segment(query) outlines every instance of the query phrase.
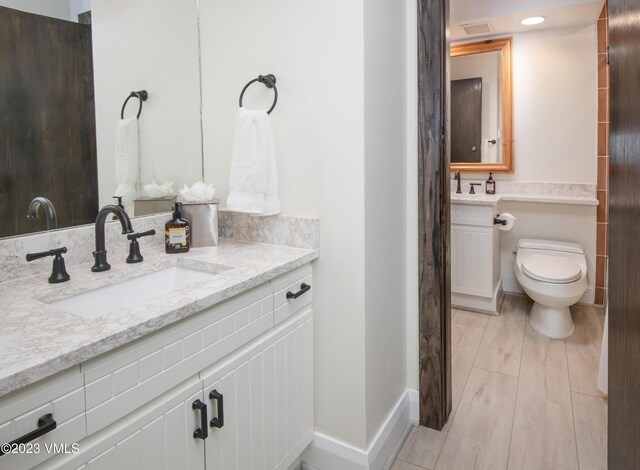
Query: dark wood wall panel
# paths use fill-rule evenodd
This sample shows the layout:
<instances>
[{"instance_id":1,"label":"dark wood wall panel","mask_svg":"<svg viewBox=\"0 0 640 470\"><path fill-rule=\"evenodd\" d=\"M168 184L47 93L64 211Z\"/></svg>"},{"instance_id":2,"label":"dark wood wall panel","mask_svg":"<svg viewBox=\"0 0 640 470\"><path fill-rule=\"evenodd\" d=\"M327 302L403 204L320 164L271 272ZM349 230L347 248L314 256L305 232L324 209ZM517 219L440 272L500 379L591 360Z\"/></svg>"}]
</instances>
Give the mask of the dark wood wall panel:
<instances>
[{"instance_id":1,"label":"dark wood wall panel","mask_svg":"<svg viewBox=\"0 0 640 470\"><path fill-rule=\"evenodd\" d=\"M448 20L449 0L418 0L418 94L419 236L419 348L420 424L435 429L442 429L451 411L452 406L451 385L451 323L450 308L449 225L450 147L447 133L449 116L448 107L449 85L448 67L449 61Z\"/></svg>"},{"instance_id":2,"label":"dark wood wall panel","mask_svg":"<svg viewBox=\"0 0 640 470\"><path fill-rule=\"evenodd\" d=\"M46 227L41 208L38 220L26 219L29 202L36 196L43 196L51 200L57 211L59 227L64 227L92 222L97 214L98 200L94 94L91 33L90 26L60 20L0 7L0 237L39 231Z\"/></svg>"},{"instance_id":3,"label":"dark wood wall panel","mask_svg":"<svg viewBox=\"0 0 640 470\"><path fill-rule=\"evenodd\" d=\"M610 120L609 251L609 371L608 468L614 470L640 469L640 270L640 193L638 189L640 185L640 85L640 0L609 0L610 94Z\"/></svg>"}]
</instances>

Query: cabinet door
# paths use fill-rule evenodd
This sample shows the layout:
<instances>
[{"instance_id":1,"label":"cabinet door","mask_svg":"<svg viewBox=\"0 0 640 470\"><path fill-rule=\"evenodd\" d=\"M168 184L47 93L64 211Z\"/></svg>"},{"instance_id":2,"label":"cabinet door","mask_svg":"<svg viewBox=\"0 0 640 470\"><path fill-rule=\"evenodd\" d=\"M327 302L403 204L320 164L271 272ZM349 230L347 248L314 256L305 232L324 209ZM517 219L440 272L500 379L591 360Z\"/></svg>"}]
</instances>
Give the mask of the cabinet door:
<instances>
[{"instance_id":1,"label":"cabinet door","mask_svg":"<svg viewBox=\"0 0 640 470\"><path fill-rule=\"evenodd\" d=\"M291 328L269 344L244 356L231 370L223 370L218 379L214 379L204 390L211 417L218 418L218 426L211 427L206 442L206 454L207 470L262 470L285 469L295 461L311 440L313 423L313 342L312 320L308 311L306 320Z\"/></svg>"},{"instance_id":2,"label":"cabinet door","mask_svg":"<svg viewBox=\"0 0 640 470\"><path fill-rule=\"evenodd\" d=\"M451 288L452 292L483 297L492 298L495 285L493 281L494 228L452 224L451 229Z\"/></svg>"}]
</instances>

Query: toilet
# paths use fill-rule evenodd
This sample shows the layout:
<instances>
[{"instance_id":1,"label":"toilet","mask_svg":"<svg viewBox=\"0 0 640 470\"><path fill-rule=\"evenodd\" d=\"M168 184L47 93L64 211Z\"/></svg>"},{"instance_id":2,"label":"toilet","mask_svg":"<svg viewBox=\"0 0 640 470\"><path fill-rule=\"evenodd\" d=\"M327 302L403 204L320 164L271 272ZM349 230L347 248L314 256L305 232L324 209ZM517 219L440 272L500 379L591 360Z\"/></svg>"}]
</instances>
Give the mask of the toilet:
<instances>
[{"instance_id":1,"label":"toilet","mask_svg":"<svg viewBox=\"0 0 640 470\"><path fill-rule=\"evenodd\" d=\"M574 327L569 308L581 299L588 287L587 266L584 250L579 244L549 240L529 239L522 239L518 242L514 266L514 270L518 283L534 303L530 313L530 321L535 330L547 337L555 339L562 339L572 335Z\"/></svg>"}]
</instances>

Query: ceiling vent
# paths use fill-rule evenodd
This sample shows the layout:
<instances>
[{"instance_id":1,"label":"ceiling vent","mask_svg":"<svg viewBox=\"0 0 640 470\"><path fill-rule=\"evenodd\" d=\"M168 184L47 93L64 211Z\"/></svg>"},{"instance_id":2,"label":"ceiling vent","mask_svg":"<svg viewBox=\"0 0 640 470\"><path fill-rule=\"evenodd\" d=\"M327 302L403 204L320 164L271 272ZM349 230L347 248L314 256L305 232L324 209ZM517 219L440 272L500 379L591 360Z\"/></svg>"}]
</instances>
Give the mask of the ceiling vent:
<instances>
[{"instance_id":1,"label":"ceiling vent","mask_svg":"<svg viewBox=\"0 0 640 470\"><path fill-rule=\"evenodd\" d=\"M488 23L479 23L473 24L462 25L462 27L465 31L468 36L476 35L481 34L487 34L491 32L491 30Z\"/></svg>"}]
</instances>

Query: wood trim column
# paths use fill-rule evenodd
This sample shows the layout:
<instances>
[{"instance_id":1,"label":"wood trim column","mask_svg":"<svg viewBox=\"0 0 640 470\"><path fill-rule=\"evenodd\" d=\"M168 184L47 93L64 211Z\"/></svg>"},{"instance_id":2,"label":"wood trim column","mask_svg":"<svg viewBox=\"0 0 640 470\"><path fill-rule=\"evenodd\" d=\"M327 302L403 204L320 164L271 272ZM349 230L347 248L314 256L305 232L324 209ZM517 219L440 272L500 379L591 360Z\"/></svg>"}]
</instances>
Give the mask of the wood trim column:
<instances>
[{"instance_id":1,"label":"wood trim column","mask_svg":"<svg viewBox=\"0 0 640 470\"><path fill-rule=\"evenodd\" d=\"M449 0L418 0L418 100L419 242L419 392L420 424L438 430L442 429L452 409L451 378L451 321L450 309L449 224L450 218L449 195L450 179L449 108L449 45L448 30Z\"/></svg>"},{"instance_id":2,"label":"wood trim column","mask_svg":"<svg viewBox=\"0 0 640 470\"><path fill-rule=\"evenodd\" d=\"M609 210L609 298L608 381L609 389L608 412L608 468L612 470L640 469L640 270L640 245L639 241L640 225L640 116L640 88L638 84L638 71L640 67L640 0L608 0L610 77Z\"/></svg>"}]
</instances>

